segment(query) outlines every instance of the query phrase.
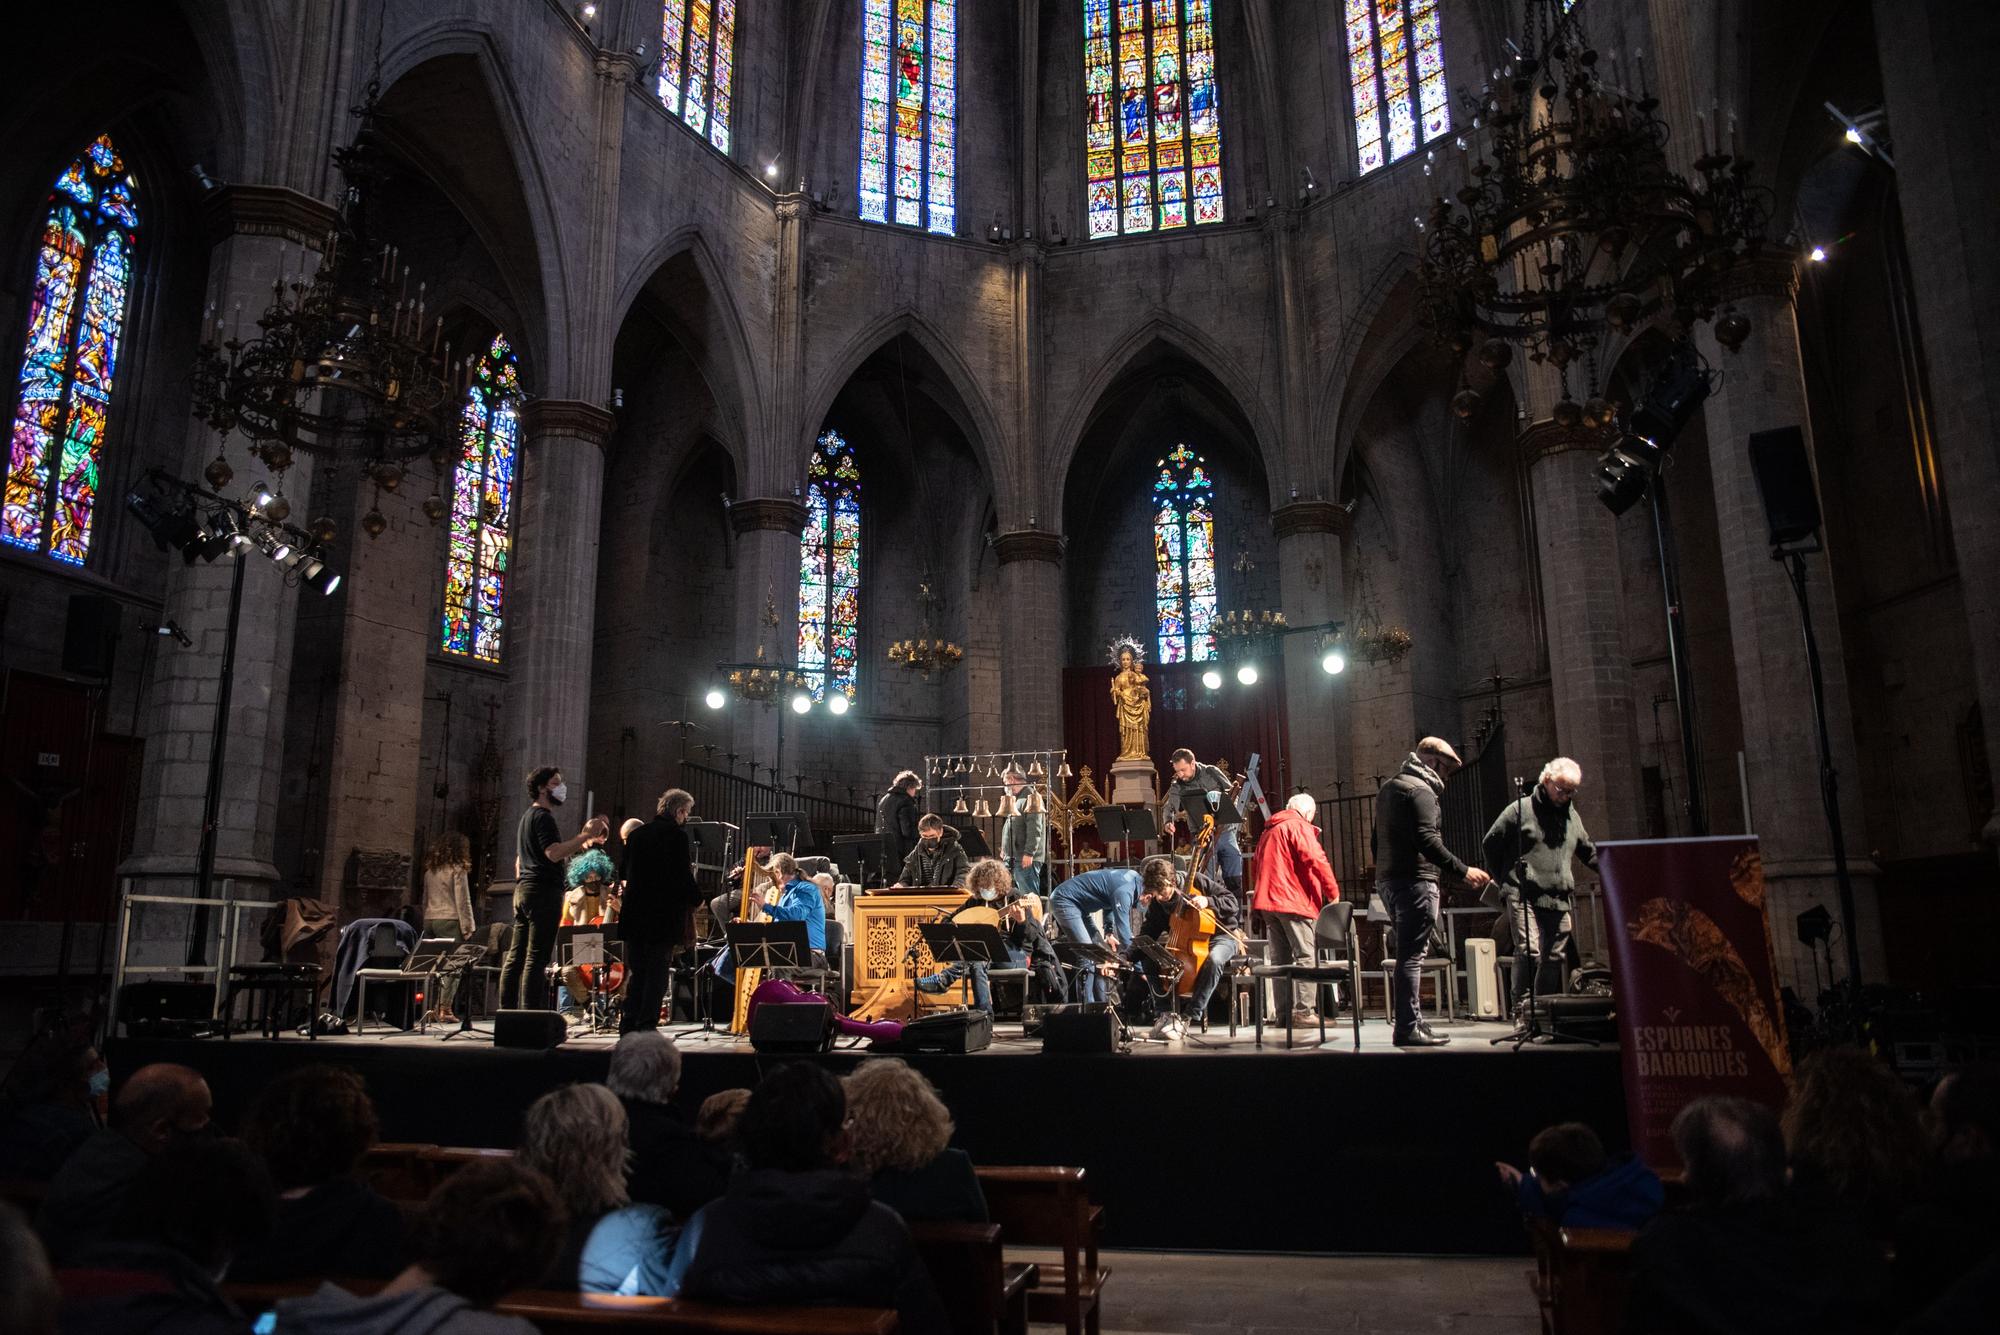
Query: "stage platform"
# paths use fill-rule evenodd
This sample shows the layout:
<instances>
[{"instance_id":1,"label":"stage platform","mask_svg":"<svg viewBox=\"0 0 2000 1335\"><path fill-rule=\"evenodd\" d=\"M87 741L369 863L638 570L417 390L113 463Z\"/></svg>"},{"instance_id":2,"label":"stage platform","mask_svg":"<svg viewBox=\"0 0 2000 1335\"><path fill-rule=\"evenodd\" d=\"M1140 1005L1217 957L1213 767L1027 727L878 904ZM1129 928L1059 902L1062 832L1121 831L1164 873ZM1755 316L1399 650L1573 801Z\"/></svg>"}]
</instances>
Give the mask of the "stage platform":
<instances>
[{"instance_id":1,"label":"stage platform","mask_svg":"<svg viewBox=\"0 0 2000 1335\"><path fill-rule=\"evenodd\" d=\"M1233 1039L1220 1029L1173 1044L1138 1042L1127 1055L1046 1055L1012 1023L998 1026L993 1047L976 1054L909 1057L938 1086L958 1123L956 1142L982 1164L1082 1164L1105 1211L1105 1246L1186 1250L1493 1254L1525 1250L1519 1218L1495 1181L1494 1159L1523 1160L1529 1136L1552 1121L1585 1120L1616 1149L1627 1141L1616 1046L1488 1046L1503 1025L1461 1022L1440 1026L1454 1041L1446 1050L1397 1050L1380 1020L1364 1024L1358 1053L1348 1025L1329 1025L1327 1047L1318 1048L1316 1029L1296 1031L1297 1048L1285 1050L1282 1029L1267 1029L1261 1049L1245 1028ZM487 1033L451 1038L435 1027L429 1034L392 1032L327 1038L122 1039L114 1050L122 1069L158 1059L184 1062L204 1072L216 1094L219 1121L229 1129L254 1091L282 1069L314 1060L345 1064L364 1074L381 1113L384 1140L484 1146L514 1144L522 1111L539 1094L564 1083L603 1079L613 1036L581 1033L549 1052L494 1049ZM729 1035L674 1028L685 1055L682 1100L690 1110L718 1089L753 1085L775 1061ZM845 1047L814 1059L847 1070L867 1052Z\"/></svg>"}]
</instances>

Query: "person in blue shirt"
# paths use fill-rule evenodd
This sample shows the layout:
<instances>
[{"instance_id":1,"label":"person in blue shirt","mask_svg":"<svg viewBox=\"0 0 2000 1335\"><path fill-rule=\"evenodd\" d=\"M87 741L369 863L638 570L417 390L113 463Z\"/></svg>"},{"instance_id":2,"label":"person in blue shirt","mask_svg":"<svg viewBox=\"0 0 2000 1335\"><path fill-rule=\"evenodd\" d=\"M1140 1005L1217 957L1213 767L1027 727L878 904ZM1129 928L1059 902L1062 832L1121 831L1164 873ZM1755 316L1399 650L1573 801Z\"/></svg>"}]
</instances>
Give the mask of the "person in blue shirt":
<instances>
[{"instance_id":1,"label":"person in blue shirt","mask_svg":"<svg viewBox=\"0 0 2000 1335\"><path fill-rule=\"evenodd\" d=\"M763 913L773 920L805 923L813 968L826 968L826 905L819 886L801 876L795 859L790 853L776 852L760 868L769 881L768 886L752 895L761 895ZM736 968L726 950L718 959L715 969L720 977L732 978ZM756 904L745 907L745 917L754 917Z\"/></svg>"},{"instance_id":2,"label":"person in blue shirt","mask_svg":"<svg viewBox=\"0 0 2000 1335\"><path fill-rule=\"evenodd\" d=\"M1563 1123L1544 1128L1531 1140L1528 1152L1530 1168L1526 1174L1509 1164L1497 1164L1502 1185L1513 1189L1523 1215L1548 1218L1560 1226L1638 1230L1663 1209L1664 1189L1657 1175L1634 1156L1611 1157L1592 1128L1582 1123Z\"/></svg>"},{"instance_id":3,"label":"person in blue shirt","mask_svg":"<svg viewBox=\"0 0 2000 1335\"><path fill-rule=\"evenodd\" d=\"M1077 875L1057 886L1049 897L1050 912L1061 929L1062 939L1074 943L1102 943L1116 952L1130 935L1133 908L1141 892L1142 877L1137 870L1125 868L1102 868ZM1095 971L1081 972L1070 993L1073 999L1083 1002L1104 1001L1109 993L1106 980ZM1101 929L1096 918L1100 912L1106 915L1106 923Z\"/></svg>"}]
</instances>

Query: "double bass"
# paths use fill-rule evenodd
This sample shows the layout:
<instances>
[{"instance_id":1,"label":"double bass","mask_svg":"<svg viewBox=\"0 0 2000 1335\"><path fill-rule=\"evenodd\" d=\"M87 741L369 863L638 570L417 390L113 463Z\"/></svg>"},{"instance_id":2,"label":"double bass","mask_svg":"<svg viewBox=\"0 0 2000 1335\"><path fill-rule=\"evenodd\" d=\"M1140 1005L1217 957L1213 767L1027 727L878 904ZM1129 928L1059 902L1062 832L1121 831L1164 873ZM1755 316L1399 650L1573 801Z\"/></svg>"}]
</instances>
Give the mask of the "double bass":
<instances>
[{"instance_id":1,"label":"double bass","mask_svg":"<svg viewBox=\"0 0 2000 1335\"><path fill-rule=\"evenodd\" d=\"M1196 903L1196 878L1216 837L1214 816L1204 816L1202 828L1196 838L1185 885L1176 891L1176 905L1171 913L1166 948L1182 965L1176 984L1176 994L1184 996L1193 994L1197 976L1206 961L1213 938L1218 934L1227 935L1243 943L1241 934L1221 925L1212 908L1202 907Z\"/></svg>"}]
</instances>

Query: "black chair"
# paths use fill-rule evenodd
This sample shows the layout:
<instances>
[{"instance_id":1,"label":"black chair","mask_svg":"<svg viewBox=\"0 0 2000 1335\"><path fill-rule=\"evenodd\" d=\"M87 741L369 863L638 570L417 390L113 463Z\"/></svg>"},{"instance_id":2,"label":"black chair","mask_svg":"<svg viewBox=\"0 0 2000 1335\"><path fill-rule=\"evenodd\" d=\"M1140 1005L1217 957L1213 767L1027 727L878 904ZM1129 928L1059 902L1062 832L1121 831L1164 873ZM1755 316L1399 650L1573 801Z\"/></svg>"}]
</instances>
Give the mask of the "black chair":
<instances>
[{"instance_id":1,"label":"black chair","mask_svg":"<svg viewBox=\"0 0 2000 1335\"><path fill-rule=\"evenodd\" d=\"M1353 905L1343 900L1324 905L1316 920L1314 930L1314 964L1262 965L1251 969L1253 979L1286 978L1297 988L1302 984L1316 988L1344 981L1349 985L1348 1001L1352 1019L1354 1051L1359 1051L1361 1014L1360 989L1362 975L1357 934L1353 928ZM1256 1023L1256 1041L1261 1046L1263 1025L1262 986L1253 986L1253 1007ZM1322 1046L1326 1041L1326 1005L1316 1006ZM1286 1014L1286 1047L1293 1047L1292 1011L1297 1002Z\"/></svg>"},{"instance_id":2,"label":"black chair","mask_svg":"<svg viewBox=\"0 0 2000 1335\"><path fill-rule=\"evenodd\" d=\"M472 1005L473 992L472 985L476 978L484 979L488 987L497 988L505 954L511 942L513 924L509 922L492 922L477 929L466 938L466 942L485 946L485 952L466 974L456 1000L466 1016L474 1016ZM489 1005L489 1011L498 1009Z\"/></svg>"}]
</instances>

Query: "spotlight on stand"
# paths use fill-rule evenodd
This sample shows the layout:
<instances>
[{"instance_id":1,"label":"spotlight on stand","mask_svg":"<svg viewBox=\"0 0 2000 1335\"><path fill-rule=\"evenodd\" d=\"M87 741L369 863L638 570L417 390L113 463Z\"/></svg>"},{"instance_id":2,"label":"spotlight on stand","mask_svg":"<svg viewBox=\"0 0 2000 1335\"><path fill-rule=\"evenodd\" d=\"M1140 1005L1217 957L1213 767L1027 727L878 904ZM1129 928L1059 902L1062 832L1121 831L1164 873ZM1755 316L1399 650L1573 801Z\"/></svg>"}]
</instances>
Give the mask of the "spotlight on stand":
<instances>
[{"instance_id":1,"label":"spotlight on stand","mask_svg":"<svg viewBox=\"0 0 2000 1335\"><path fill-rule=\"evenodd\" d=\"M1829 910L1823 905L1816 905L1796 915L1796 934L1800 943L1809 946L1829 944L1833 921Z\"/></svg>"},{"instance_id":2,"label":"spotlight on stand","mask_svg":"<svg viewBox=\"0 0 2000 1335\"><path fill-rule=\"evenodd\" d=\"M801 692L793 696L791 703L792 712L802 715L808 713L812 707L812 700L809 694Z\"/></svg>"},{"instance_id":3,"label":"spotlight on stand","mask_svg":"<svg viewBox=\"0 0 2000 1335\"><path fill-rule=\"evenodd\" d=\"M719 710L723 708L726 702L726 698L724 694L719 688L711 687L704 696L704 703L710 710Z\"/></svg>"},{"instance_id":4,"label":"spotlight on stand","mask_svg":"<svg viewBox=\"0 0 2000 1335\"><path fill-rule=\"evenodd\" d=\"M1259 671L1254 663L1245 663L1237 668L1235 675L1238 682L1245 686L1255 685L1259 679Z\"/></svg>"},{"instance_id":5,"label":"spotlight on stand","mask_svg":"<svg viewBox=\"0 0 2000 1335\"><path fill-rule=\"evenodd\" d=\"M1615 515L1621 515L1645 496L1664 453L1649 441L1636 435L1627 434L1599 458L1598 476L1598 500Z\"/></svg>"},{"instance_id":6,"label":"spotlight on stand","mask_svg":"<svg viewBox=\"0 0 2000 1335\"><path fill-rule=\"evenodd\" d=\"M163 509L157 499L135 490L127 495L126 506L148 531L161 551L179 549L190 563L199 554L206 536L191 510L184 506Z\"/></svg>"},{"instance_id":7,"label":"spotlight on stand","mask_svg":"<svg viewBox=\"0 0 2000 1335\"><path fill-rule=\"evenodd\" d=\"M1323 635L1320 647L1321 653L1320 662L1323 672L1329 675L1338 675L1344 672L1347 665L1347 660L1339 635Z\"/></svg>"},{"instance_id":8,"label":"spotlight on stand","mask_svg":"<svg viewBox=\"0 0 2000 1335\"><path fill-rule=\"evenodd\" d=\"M1599 501L1614 514L1622 514L1643 498L1660 470L1668 450L1710 393L1713 375L1690 340L1681 341L1655 375L1638 408L1631 415L1626 433L1599 459Z\"/></svg>"},{"instance_id":9,"label":"spotlight on stand","mask_svg":"<svg viewBox=\"0 0 2000 1335\"><path fill-rule=\"evenodd\" d=\"M1219 690L1223 684L1223 676L1221 672L1213 667L1204 671L1201 676L1202 685L1209 690Z\"/></svg>"},{"instance_id":10,"label":"spotlight on stand","mask_svg":"<svg viewBox=\"0 0 2000 1335\"><path fill-rule=\"evenodd\" d=\"M324 596L331 596L341 584L342 576L328 565L321 556L315 554L306 561L302 569L302 583Z\"/></svg>"},{"instance_id":11,"label":"spotlight on stand","mask_svg":"<svg viewBox=\"0 0 2000 1335\"><path fill-rule=\"evenodd\" d=\"M827 705L828 711L835 716L843 716L849 711L850 704L845 694L839 690L829 694Z\"/></svg>"}]
</instances>

